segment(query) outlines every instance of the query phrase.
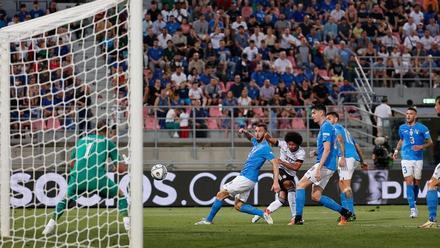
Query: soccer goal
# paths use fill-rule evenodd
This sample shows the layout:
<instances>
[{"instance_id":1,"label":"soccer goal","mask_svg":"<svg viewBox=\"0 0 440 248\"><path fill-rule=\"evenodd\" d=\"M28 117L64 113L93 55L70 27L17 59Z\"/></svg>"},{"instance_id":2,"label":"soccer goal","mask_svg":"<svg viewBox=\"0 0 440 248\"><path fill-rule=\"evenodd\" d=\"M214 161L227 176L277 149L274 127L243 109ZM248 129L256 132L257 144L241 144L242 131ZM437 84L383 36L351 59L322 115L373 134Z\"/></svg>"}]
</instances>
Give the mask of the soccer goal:
<instances>
[{"instance_id":1,"label":"soccer goal","mask_svg":"<svg viewBox=\"0 0 440 248\"><path fill-rule=\"evenodd\" d=\"M142 0L98 0L26 22L0 29L0 208L1 232L0 247L143 247L143 204L142 200L143 162L143 114L142 99L143 89ZM54 218L53 232L46 235L41 234Z\"/></svg>"}]
</instances>

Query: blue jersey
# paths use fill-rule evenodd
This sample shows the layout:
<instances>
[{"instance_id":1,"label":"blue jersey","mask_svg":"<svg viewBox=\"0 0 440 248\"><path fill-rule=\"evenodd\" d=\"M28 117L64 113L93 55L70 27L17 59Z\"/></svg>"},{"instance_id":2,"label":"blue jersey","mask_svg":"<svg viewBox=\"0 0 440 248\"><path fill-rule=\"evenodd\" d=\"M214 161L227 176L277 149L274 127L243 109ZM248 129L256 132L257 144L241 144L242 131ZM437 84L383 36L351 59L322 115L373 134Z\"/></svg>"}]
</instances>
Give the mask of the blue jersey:
<instances>
[{"instance_id":1,"label":"blue jersey","mask_svg":"<svg viewBox=\"0 0 440 248\"><path fill-rule=\"evenodd\" d=\"M335 124L336 137L339 135L341 135L343 139L345 148L345 152L344 157L349 158L353 158L358 161L360 161L360 158L356 149L355 145L356 143L354 139L351 135L349 131L339 124ZM341 151L338 142L338 156L341 157Z\"/></svg>"},{"instance_id":2,"label":"blue jersey","mask_svg":"<svg viewBox=\"0 0 440 248\"><path fill-rule=\"evenodd\" d=\"M428 128L424 125L420 123L416 122L413 126L406 124L402 124L399 128L399 137L403 142L401 150L402 154L401 155L403 160L423 160L423 150L417 151L412 150L412 145L423 145L426 139L431 139L430 134Z\"/></svg>"},{"instance_id":3,"label":"blue jersey","mask_svg":"<svg viewBox=\"0 0 440 248\"><path fill-rule=\"evenodd\" d=\"M253 147L249 154L247 159L242 170L241 171L240 175L245 177L252 181L257 182L258 181L259 171L267 159L268 160L272 160L275 158L271 148L267 141L265 140L260 143L257 142L256 138L252 138L251 140Z\"/></svg>"},{"instance_id":4,"label":"blue jersey","mask_svg":"<svg viewBox=\"0 0 440 248\"><path fill-rule=\"evenodd\" d=\"M324 151L324 143L326 142L330 142L330 152L324 164L324 166L333 171L335 171L337 163L336 162L337 154L337 150L335 147L336 138L335 129L332 124L328 121L327 120L321 125L320 130L317 139L317 163L319 163L321 159L322 155Z\"/></svg>"}]
</instances>

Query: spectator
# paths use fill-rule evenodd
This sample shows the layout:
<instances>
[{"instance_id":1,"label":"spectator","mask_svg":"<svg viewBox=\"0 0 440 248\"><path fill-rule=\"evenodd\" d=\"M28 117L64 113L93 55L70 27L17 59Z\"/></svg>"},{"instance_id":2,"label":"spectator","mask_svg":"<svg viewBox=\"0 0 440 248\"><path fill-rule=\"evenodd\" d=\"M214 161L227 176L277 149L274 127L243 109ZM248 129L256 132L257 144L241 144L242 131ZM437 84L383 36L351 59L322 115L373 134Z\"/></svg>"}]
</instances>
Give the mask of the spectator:
<instances>
[{"instance_id":1,"label":"spectator","mask_svg":"<svg viewBox=\"0 0 440 248\"><path fill-rule=\"evenodd\" d=\"M39 1L34 1L33 3L33 7L31 11L30 12L31 18L37 18L45 15L45 11L44 10L40 8L39 3Z\"/></svg>"},{"instance_id":2,"label":"spectator","mask_svg":"<svg viewBox=\"0 0 440 248\"><path fill-rule=\"evenodd\" d=\"M234 98L237 98L241 96L242 92L245 87L244 83L242 83L240 75L235 75L234 78L234 83L230 86L229 90L233 93Z\"/></svg>"},{"instance_id":3,"label":"spectator","mask_svg":"<svg viewBox=\"0 0 440 248\"><path fill-rule=\"evenodd\" d=\"M266 79L262 88L260 88L260 98L265 101L268 102L274 97L275 92L275 88L273 87L268 79Z\"/></svg>"},{"instance_id":4,"label":"spectator","mask_svg":"<svg viewBox=\"0 0 440 248\"><path fill-rule=\"evenodd\" d=\"M248 96L248 91L245 87L242 91L241 95L237 100L238 107L239 106L241 106L246 107L251 105L251 103L252 99Z\"/></svg>"},{"instance_id":5,"label":"spectator","mask_svg":"<svg viewBox=\"0 0 440 248\"><path fill-rule=\"evenodd\" d=\"M286 54L283 50L283 52L280 52L280 57L274 61L274 65L276 72L281 73L282 73L286 72L286 68L291 68L293 67L291 62L286 58Z\"/></svg>"},{"instance_id":6,"label":"spectator","mask_svg":"<svg viewBox=\"0 0 440 248\"><path fill-rule=\"evenodd\" d=\"M165 128L165 118L168 111L171 106L171 102L169 96L167 96L167 92L166 89L161 89L160 94L156 99L154 104L156 115L159 120L159 124L161 129Z\"/></svg>"},{"instance_id":7,"label":"spectator","mask_svg":"<svg viewBox=\"0 0 440 248\"><path fill-rule=\"evenodd\" d=\"M328 22L326 23L325 23L323 32L324 34L324 38L326 41L335 40L338 34L338 27L334 18L332 17L330 17Z\"/></svg>"},{"instance_id":8,"label":"spectator","mask_svg":"<svg viewBox=\"0 0 440 248\"><path fill-rule=\"evenodd\" d=\"M189 91L189 97L193 102L193 100L197 100L201 101L203 97L203 92L201 88L199 87L199 83L197 82L193 82L192 85L191 89Z\"/></svg>"},{"instance_id":9,"label":"spectator","mask_svg":"<svg viewBox=\"0 0 440 248\"><path fill-rule=\"evenodd\" d=\"M187 81L187 77L185 73L183 72L183 68L181 67L177 67L175 72L171 75L171 82L177 86L180 86L180 84Z\"/></svg>"},{"instance_id":10,"label":"spectator","mask_svg":"<svg viewBox=\"0 0 440 248\"><path fill-rule=\"evenodd\" d=\"M168 32L167 28L162 28L161 33L159 34L157 38L159 43L158 42L159 46L163 49L166 49L168 46L168 41L173 39L172 38L172 37Z\"/></svg>"},{"instance_id":11,"label":"spectator","mask_svg":"<svg viewBox=\"0 0 440 248\"><path fill-rule=\"evenodd\" d=\"M403 29L403 37L406 37L412 35L416 31L417 27L416 23L414 21L413 17L409 17L407 21L403 26L402 31Z\"/></svg>"},{"instance_id":12,"label":"spectator","mask_svg":"<svg viewBox=\"0 0 440 248\"><path fill-rule=\"evenodd\" d=\"M200 39L206 39L208 36L209 24L206 20L204 15L200 15L199 17L192 25L196 33Z\"/></svg>"},{"instance_id":13,"label":"spectator","mask_svg":"<svg viewBox=\"0 0 440 248\"><path fill-rule=\"evenodd\" d=\"M258 99L260 94L260 90L257 84L256 84L255 80L251 80L249 86L247 88L248 92L248 96L254 101Z\"/></svg>"},{"instance_id":14,"label":"spectator","mask_svg":"<svg viewBox=\"0 0 440 248\"><path fill-rule=\"evenodd\" d=\"M167 129L171 129L174 131L169 134L171 134L173 138L179 138L179 134L178 131L180 126L179 119L179 110L177 109L170 108L166 114L165 124L165 128Z\"/></svg>"},{"instance_id":15,"label":"spectator","mask_svg":"<svg viewBox=\"0 0 440 248\"><path fill-rule=\"evenodd\" d=\"M189 118L190 116L185 109L181 109L180 111L179 120L180 120L179 125L180 130L179 137L182 138L189 138Z\"/></svg>"},{"instance_id":16,"label":"spectator","mask_svg":"<svg viewBox=\"0 0 440 248\"><path fill-rule=\"evenodd\" d=\"M391 108L388 104L388 98L384 97L381 104L376 107L374 113L376 121L377 127L377 136L384 136L384 129L388 127L389 126L389 122L388 117L389 119L392 115Z\"/></svg>"},{"instance_id":17,"label":"spectator","mask_svg":"<svg viewBox=\"0 0 440 248\"><path fill-rule=\"evenodd\" d=\"M255 42L254 40L250 40L249 42L249 46L245 47L245 50L244 48L243 53L247 55L247 59L252 62L258 53L258 49L255 44Z\"/></svg>"},{"instance_id":18,"label":"spectator","mask_svg":"<svg viewBox=\"0 0 440 248\"><path fill-rule=\"evenodd\" d=\"M334 59L338 56L340 52L339 50L334 44L333 40L330 40L328 45L329 46L324 49L324 57L327 64L328 64L332 63Z\"/></svg>"},{"instance_id":19,"label":"spectator","mask_svg":"<svg viewBox=\"0 0 440 248\"><path fill-rule=\"evenodd\" d=\"M341 8L341 6L338 2L335 6L335 10L334 8L330 13L330 16L335 22L339 22L345 15L345 10L344 12Z\"/></svg>"}]
</instances>

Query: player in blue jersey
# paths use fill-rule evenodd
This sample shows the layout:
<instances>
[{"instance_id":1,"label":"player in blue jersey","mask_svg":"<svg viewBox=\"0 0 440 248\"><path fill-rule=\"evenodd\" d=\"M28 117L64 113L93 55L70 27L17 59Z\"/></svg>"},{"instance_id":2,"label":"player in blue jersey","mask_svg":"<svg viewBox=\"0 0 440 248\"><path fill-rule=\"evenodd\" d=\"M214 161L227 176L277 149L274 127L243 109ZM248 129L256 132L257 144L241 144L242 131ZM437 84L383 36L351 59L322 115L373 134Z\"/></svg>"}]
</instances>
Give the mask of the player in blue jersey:
<instances>
[{"instance_id":1,"label":"player in blue jersey","mask_svg":"<svg viewBox=\"0 0 440 248\"><path fill-rule=\"evenodd\" d=\"M350 132L346 129L340 124L338 124L339 118L338 113L334 112L327 113L327 118L334 126L336 134L336 138L338 145L338 154L339 160L338 165L339 182L341 205L346 208L350 210L353 214L349 221L356 220L353 199L353 193L351 187L351 181L353 173L357 166L361 164L362 169L367 169L368 165L363 161L363 153L361 147L356 143L355 139L351 136Z\"/></svg>"},{"instance_id":2,"label":"player in blue jersey","mask_svg":"<svg viewBox=\"0 0 440 248\"><path fill-rule=\"evenodd\" d=\"M341 217L339 224L342 225L347 223L347 219L351 217L352 213L347 209L341 206L332 199L322 194L329 180L335 171L337 166L337 151L335 147L336 138L335 134L335 130L332 124L326 120L326 109L324 105L316 105L312 107L312 118L314 122L320 125L320 130L317 139L317 149L316 153L317 157L317 161L315 165L308 170L297 185L296 202L296 214L294 224L303 224L302 218L305 201L305 188L306 188L312 185L312 190L311 199L336 212L340 213Z\"/></svg>"},{"instance_id":3,"label":"player in blue jersey","mask_svg":"<svg viewBox=\"0 0 440 248\"><path fill-rule=\"evenodd\" d=\"M419 227L422 228L437 228L437 216L438 198L438 194L437 192L440 186L440 164L438 164L435 169L430 181L428 181L428 191L426 196L426 200L429 214L428 221ZM440 97L439 95L436 99L435 104L435 109L438 115L440 116Z\"/></svg>"},{"instance_id":4,"label":"player in blue jersey","mask_svg":"<svg viewBox=\"0 0 440 248\"><path fill-rule=\"evenodd\" d=\"M428 128L424 125L416 121L417 115L417 110L413 107L409 107L406 112L406 123L401 125L399 128L399 135L400 139L393 154L393 159L396 160L400 149L402 158L401 162L402 170L406 186L407 199L410 207L410 217L414 218L418 216L418 211L416 207L416 202L419 191L419 184L421 179L423 164L423 151L432 145L432 142Z\"/></svg>"},{"instance_id":5,"label":"player in blue jersey","mask_svg":"<svg viewBox=\"0 0 440 248\"><path fill-rule=\"evenodd\" d=\"M224 185L221 190L217 193L216 198L207 217L194 224L201 225L212 224L213 220L215 216L222 206L222 203L224 199L230 196L235 198L234 208L238 211L253 215L257 215L263 218L269 224L273 224L273 220L269 214L248 204L245 203L251 191L254 187L258 180L259 171L267 159L272 163L273 171L273 181L272 190L278 193L280 190L280 186L278 181L279 175L279 167L278 160L275 158L270 145L265 139L265 135L267 132L267 127L263 124L259 124L255 129L255 136L253 135L245 129L240 129L239 133L244 135L251 141L253 146L241 171L239 176L235 177L232 181Z\"/></svg>"}]
</instances>

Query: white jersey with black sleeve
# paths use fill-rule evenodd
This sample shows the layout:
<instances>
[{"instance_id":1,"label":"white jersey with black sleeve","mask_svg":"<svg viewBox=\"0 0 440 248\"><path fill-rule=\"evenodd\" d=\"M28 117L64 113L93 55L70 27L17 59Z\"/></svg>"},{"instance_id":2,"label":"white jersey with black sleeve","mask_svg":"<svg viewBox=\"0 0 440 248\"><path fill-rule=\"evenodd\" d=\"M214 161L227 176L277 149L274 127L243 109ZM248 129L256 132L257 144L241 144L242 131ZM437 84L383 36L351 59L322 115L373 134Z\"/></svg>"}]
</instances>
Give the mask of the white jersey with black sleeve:
<instances>
[{"instance_id":1,"label":"white jersey with black sleeve","mask_svg":"<svg viewBox=\"0 0 440 248\"><path fill-rule=\"evenodd\" d=\"M283 140L278 140L278 146L280 149L280 159L285 162L291 163L300 162L304 162L305 158L305 150L300 146L295 152L291 152L288 147L288 143ZM280 168L283 168L288 174L292 176L296 176L296 171L294 170L289 169L280 164Z\"/></svg>"}]
</instances>

